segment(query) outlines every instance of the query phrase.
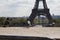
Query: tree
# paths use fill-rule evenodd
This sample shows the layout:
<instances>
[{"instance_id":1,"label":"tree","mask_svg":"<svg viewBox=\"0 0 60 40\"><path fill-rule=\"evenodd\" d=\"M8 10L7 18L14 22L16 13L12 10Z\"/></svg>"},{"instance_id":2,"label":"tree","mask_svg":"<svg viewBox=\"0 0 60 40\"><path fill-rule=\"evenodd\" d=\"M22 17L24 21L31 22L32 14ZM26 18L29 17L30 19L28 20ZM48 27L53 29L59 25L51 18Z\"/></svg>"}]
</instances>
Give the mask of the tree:
<instances>
[{"instance_id":1,"label":"tree","mask_svg":"<svg viewBox=\"0 0 60 40\"><path fill-rule=\"evenodd\" d=\"M0 25L1 27L4 23L5 19L5 17L0 17Z\"/></svg>"}]
</instances>

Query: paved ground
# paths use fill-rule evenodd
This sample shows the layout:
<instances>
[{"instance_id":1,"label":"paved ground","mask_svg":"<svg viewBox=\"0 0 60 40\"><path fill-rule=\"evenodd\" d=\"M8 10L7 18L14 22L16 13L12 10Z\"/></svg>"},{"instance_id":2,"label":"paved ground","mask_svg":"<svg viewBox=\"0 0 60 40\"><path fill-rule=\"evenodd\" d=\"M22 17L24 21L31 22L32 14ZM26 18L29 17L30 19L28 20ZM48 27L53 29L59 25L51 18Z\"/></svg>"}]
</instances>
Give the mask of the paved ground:
<instances>
[{"instance_id":1,"label":"paved ground","mask_svg":"<svg viewBox=\"0 0 60 40\"><path fill-rule=\"evenodd\" d=\"M36 26L34 27L27 28L23 27L5 27L7 28L0 27L0 35L10 35L17 36L15 35L20 36L34 36L43 37L56 38L60 38L60 27L46 27Z\"/></svg>"}]
</instances>

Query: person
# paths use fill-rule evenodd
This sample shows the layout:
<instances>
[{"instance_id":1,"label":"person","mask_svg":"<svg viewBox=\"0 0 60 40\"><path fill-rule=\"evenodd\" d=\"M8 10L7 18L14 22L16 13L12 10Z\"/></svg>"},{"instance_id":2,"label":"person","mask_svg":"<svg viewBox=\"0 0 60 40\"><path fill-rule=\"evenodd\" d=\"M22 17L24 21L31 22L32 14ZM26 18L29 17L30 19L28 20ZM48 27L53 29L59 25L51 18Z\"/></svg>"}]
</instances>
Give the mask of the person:
<instances>
[{"instance_id":1,"label":"person","mask_svg":"<svg viewBox=\"0 0 60 40\"><path fill-rule=\"evenodd\" d=\"M9 18L7 18L5 22L3 27L5 27L9 26Z\"/></svg>"}]
</instances>

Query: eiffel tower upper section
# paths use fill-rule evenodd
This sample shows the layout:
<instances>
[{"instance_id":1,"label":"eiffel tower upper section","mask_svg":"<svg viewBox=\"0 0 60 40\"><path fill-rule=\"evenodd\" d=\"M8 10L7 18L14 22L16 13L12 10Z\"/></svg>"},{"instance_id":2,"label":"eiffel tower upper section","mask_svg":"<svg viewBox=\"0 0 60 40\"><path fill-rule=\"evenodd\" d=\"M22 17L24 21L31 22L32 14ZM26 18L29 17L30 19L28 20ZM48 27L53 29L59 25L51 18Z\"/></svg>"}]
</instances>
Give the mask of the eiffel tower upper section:
<instances>
[{"instance_id":1,"label":"eiffel tower upper section","mask_svg":"<svg viewBox=\"0 0 60 40\"><path fill-rule=\"evenodd\" d=\"M47 0L36 0L34 7L34 9L38 9L39 3L41 1L43 2L43 5L44 9L48 9L46 1Z\"/></svg>"}]
</instances>

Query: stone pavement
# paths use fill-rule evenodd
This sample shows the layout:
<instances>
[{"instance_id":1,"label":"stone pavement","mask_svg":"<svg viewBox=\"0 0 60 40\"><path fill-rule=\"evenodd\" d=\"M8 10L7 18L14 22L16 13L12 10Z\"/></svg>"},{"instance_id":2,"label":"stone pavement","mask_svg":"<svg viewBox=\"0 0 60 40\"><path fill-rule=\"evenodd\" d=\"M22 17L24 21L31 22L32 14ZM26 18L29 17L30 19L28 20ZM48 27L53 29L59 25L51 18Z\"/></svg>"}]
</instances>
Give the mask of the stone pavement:
<instances>
[{"instance_id":1,"label":"stone pavement","mask_svg":"<svg viewBox=\"0 0 60 40\"><path fill-rule=\"evenodd\" d=\"M0 35L8 35L11 36L9 35L18 36L33 36L42 37L55 38L60 38L60 27L44 27L40 26L36 25L38 26L28 28L24 27L9 27L3 28L5 27L0 27Z\"/></svg>"}]
</instances>

